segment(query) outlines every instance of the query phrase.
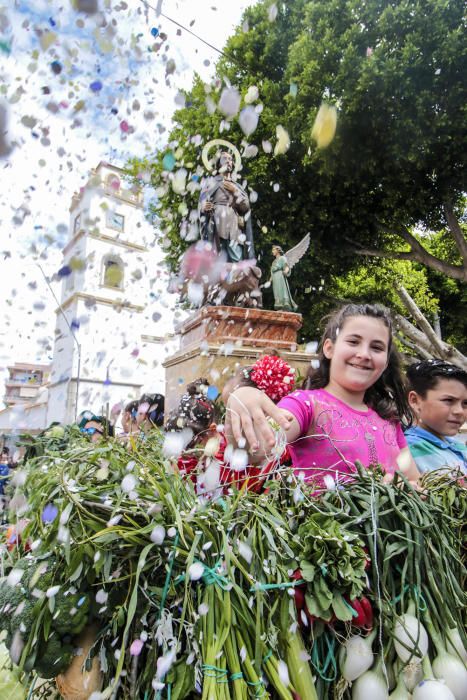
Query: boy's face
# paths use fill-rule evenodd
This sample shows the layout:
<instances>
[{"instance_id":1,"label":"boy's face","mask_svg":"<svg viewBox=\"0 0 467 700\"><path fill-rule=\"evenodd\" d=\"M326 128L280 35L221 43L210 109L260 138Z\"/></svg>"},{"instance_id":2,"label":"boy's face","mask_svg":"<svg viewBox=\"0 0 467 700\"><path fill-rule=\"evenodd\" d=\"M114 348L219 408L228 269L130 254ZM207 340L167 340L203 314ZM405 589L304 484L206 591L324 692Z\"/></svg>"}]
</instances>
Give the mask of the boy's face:
<instances>
[{"instance_id":1,"label":"boy's face","mask_svg":"<svg viewBox=\"0 0 467 700\"><path fill-rule=\"evenodd\" d=\"M137 413L136 417L136 421L137 425L141 428L146 421L147 413L150 407L149 403L148 402L144 402L140 404L139 404Z\"/></svg>"},{"instance_id":2,"label":"boy's face","mask_svg":"<svg viewBox=\"0 0 467 700\"><path fill-rule=\"evenodd\" d=\"M451 437L456 435L467 418L467 389L462 382L452 379L438 379L438 381L434 388L427 391L425 398L413 391L409 391L409 402L420 426L425 429L440 437L446 436Z\"/></svg>"},{"instance_id":3,"label":"boy's face","mask_svg":"<svg viewBox=\"0 0 467 700\"><path fill-rule=\"evenodd\" d=\"M85 426L80 431L86 434L93 443L99 442L103 438L104 434L104 426L100 422L91 420L91 421L86 422Z\"/></svg>"}]
</instances>

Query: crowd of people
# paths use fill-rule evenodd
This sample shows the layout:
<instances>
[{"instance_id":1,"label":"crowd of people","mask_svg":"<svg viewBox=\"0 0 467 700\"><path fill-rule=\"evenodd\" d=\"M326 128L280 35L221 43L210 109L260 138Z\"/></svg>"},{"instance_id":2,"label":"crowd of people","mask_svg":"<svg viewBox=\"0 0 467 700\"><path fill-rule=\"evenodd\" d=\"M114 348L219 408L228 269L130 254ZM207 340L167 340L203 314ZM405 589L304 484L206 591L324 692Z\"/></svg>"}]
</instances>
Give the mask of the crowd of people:
<instances>
[{"instance_id":1,"label":"crowd of people","mask_svg":"<svg viewBox=\"0 0 467 700\"><path fill-rule=\"evenodd\" d=\"M97 415L88 410L82 411L78 418L77 423L82 433L88 435L92 442L96 442L105 437L113 437L126 438L130 436L143 436L153 429L162 427L164 422L165 397L161 394L144 394L137 400L133 400L126 404L122 411L119 406L112 414L112 420L102 415ZM121 412L121 431L116 432L116 424Z\"/></svg>"},{"instance_id":2,"label":"crowd of people","mask_svg":"<svg viewBox=\"0 0 467 700\"><path fill-rule=\"evenodd\" d=\"M467 472L467 447L457 436L467 418L467 371L440 358L414 362L403 373L400 357L393 339L390 313L382 306L348 304L334 313L329 319L319 346L319 366L311 367L301 389L296 386L294 369L276 353L268 351L251 366L242 368L230 378L217 399L207 378L199 378L187 386L177 408L164 417L164 395L146 394L124 406L121 417L121 431L115 436L115 425L105 417L85 410L78 419L79 430L93 442L106 438L143 440L152 430L163 430L167 439L178 446L166 452L180 472L194 482L198 493L212 495L235 486L259 490L280 465L289 465L301 481L310 482L316 488L333 488L350 478L357 461L367 468L378 464L390 479L397 469L415 484L423 472L443 468ZM0 466L0 496L8 475L3 454Z\"/></svg>"},{"instance_id":3,"label":"crowd of people","mask_svg":"<svg viewBox=\"0 0 467 700\"><path fill-rule=\"evenodd\" d=\"M223 387L222 398L226 405L225 430L219 438L212 415L206 408L207 380L202 379L190 386L180 405L178 418L165 426L171 430L192 429L193 438L178 461L179 468L192 476L195 471L198 488L202 491L231 485L234 481L257 486L280 464L289 464L303 481L311 482L316 488L335 488L337 482L346 482L358 461L365 467L380 465L389 480L397 469L415 484L423 472L444 468L467 473L467 447L457 436L467 418L467 371L440 358L414 362L403 373L400 357L393 340L391 316L382 306L349 304L330 316L320 343L318 368L311 367L302 388L295 387L293 371L280 357L263 356L251 367L243 369ZM215 436L217 451L213 452L212 442Z\"/></svg>"}]
</instances>

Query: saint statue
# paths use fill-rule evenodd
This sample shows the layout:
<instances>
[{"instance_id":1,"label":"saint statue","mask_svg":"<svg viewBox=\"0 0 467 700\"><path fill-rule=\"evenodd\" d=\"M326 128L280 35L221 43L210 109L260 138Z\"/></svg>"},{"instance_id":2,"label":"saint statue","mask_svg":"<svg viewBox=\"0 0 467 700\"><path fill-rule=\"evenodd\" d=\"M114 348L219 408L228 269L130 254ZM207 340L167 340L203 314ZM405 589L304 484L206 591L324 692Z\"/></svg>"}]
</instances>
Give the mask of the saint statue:
<instances>
[{"instance_id":1,"label":"saint statue","mask_svg":"<svg viewBox=\"0 0 467 700\"><path fill-rule=\"evenodd\" d=\"M237 263L243 260L249 260L255 257L251 219L251 213L250 204L247 192L231 177L234 172L234 160L230 151L222 150L215 161L215 167L217 174L211 176L206 179L201 189L199 201L200 232L202 240L213 242L216 252L224 251L227 263Z\"/></svg>"},{"instance_id":2,"label":"saint statue","mask_svg":"<svg viewBox=\"0 0 467 700\"><path fill-rule=\"evenodd\" d=\"M274 299L274 308L278 310L292 312L296 311L298 307L292 297L287 279L290 275L291 270L296 263L301 259L308 249L311 235L307 234L298 244L284 254L283 249L278 245L273 245L272 252L274 259L271 268L271 280Z\"/></svg>"},{"instance_id":3,"label":"saint statue","mask_svg":"<svg viewBox=\"0 0 467 700\"><path fill-rule=\"evenodd\" d=\"M208 174L201 186L198 210L200 241L184 253L177 285L181 292L196 306L209 305L219 305L262 308L262 296L259 284L262 270L256 265L251 218L250 202L247 192L236 180L236 174L241 168L241 158L238 149L231 143L222 139L215 139L205 144L202 154L202 160ZM209 159L209 152L215 146L217 150L214 157Z\"/></svg>"}]
</instances>

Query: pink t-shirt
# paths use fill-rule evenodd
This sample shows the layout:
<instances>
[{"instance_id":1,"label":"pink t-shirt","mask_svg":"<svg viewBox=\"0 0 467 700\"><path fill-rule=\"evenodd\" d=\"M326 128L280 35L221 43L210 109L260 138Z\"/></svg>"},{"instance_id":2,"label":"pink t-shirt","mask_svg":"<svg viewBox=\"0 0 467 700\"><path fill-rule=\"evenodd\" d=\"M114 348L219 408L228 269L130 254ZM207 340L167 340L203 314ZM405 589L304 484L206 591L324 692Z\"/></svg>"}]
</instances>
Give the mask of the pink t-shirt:
<instances>
[{"instance_id":1,"label":"pink t-shirt","mask_svg":"<svg viewBox=\"0 0 467 700\"><path fill-rule=\"evenodd\" d=\"M381 464L389 474L397 470L396 459L401 449L407 445L400 423L382 419L371 407L366 411L356 410L323 389L294 391L279 402L278 406L291 412L299 423L301 434L289 447L295 471L304 472L306 481L315 480L322 485L324 475L329 475L336 479L355 471L354 464L358 459L364 466Z\"/></svg>"}]
</instances>

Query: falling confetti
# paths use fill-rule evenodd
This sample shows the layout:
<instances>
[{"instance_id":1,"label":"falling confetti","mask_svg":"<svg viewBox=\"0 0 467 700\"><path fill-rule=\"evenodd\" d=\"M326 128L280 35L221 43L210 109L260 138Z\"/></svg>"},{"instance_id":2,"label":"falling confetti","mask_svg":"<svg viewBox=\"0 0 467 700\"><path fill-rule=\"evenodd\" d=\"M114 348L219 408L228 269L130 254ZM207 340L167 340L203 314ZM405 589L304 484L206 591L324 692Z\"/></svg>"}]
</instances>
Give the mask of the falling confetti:
<instances>
[{"instance_id":1,"label":"falling confetti","mask_svg":"<svg viewBox=\"0 0 467 700\"><path fill-rule=\"evenodd\" d=\"M151 541L158 545L162 544L165 538L166 533L165 529L162 525L158 525L156 526L155 526L151 533L150 537Z\"/></svg>"},{"instance_id":2,"label":"falling confetti","mask_svg":"<svg viewBox=\"0 0 467 700\"><path fill-rule=\"evenodd\" d=\"M103 86L101 81L100 80L96 80L91 83L89 87L93 92L97 92L101 91Z\"/></svg>"},{"instance_id":3,"label":"falling confetti","mask_svg":"<svg viewBox=\"0 0 467 700\"><path fill-rule=\"evenodd\" d=\"M228 118L232 118L238 113L240 105L241 99L239 91L233 87L229 87L223 89L218 105L219 111L223 114Z\"/></svg>"},{"instance_id":4,"label":"falling confetti","mask_svg":"<svg viewBox=\"0 0 467 700\"><path fill-rule=\"evenodd\" d=\"M192 581L196 581L202 578L205 568L203 564L199 562L194 562L196 563L191 564L188 570L188 575Z\"/></svg>"},{"instance_id":5,"label":"falling confetti","mask_svg":"<svg viewBox=\"0 0 467 700\"><path fill-rule=\"evenodd\" d=\"M332 141L335 135L337 122L337 111L336 106L323 103L320 107L316 116L312 129L311 135L316 141L318 148L326 148Z\"/></svg>"},{"instance_id":6,"label":"falling confetti","mask_svg":"<svg viewBox=\"0 0 467 700\"><path fill-rule=\"evenodd\" d=\"M250 104L258 99L259 95L259 91L257 87L255 86L250 86L248 89L244 99L245 103Z\"/></svg>"},{"instance_id":7,"label":"falling confetti","mask_svg":"<svg viewBox=\"0 0 467 700\"><path fill-rule=\"evenodd\" d=\"M239 119L239 124L244 134L248 136L253 133L256 129L258 124L259 116L254 107L252 106L247 106L240 112Z\"/></svg>"},{"instance_id":8,"label":"falling confetti","mask_svg":"<svg viewBox=\"0 0 467 700\"><path fill-rule=\"evenodd\" d=\"M286 153L290 146L290 140L289 135L282 125L278 125L276 128L276 134L277 140L276 144L274 148L274 155L280 155Z\"/></svg>"},{"instance_id":9,"label":"falling confetti","mask_svg":"<svg viewBox=\"0 0 467 700\"><path fill-rule=\"evenodd\" d=\"M139 656L144 646L144 642L140 639L135 639L132 643L130 647L130 655L133 656Z\"/></svg>"}]
</instances>

